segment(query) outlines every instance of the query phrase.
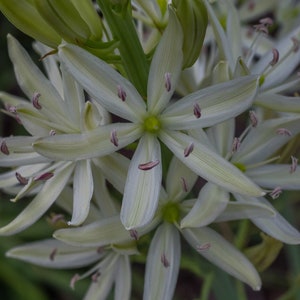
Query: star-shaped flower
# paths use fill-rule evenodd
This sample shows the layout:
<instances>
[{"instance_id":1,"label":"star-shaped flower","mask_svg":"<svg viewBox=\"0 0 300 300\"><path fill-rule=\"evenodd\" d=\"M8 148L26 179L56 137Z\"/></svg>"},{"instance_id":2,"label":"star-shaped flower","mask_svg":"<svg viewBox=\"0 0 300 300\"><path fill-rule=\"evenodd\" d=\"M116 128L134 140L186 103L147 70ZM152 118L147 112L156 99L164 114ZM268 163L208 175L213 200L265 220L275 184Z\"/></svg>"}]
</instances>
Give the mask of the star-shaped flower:
<instances>
[{"instance_id":1,"label":"star-shaped flower","mask_svg":"<svg viewBox=\"0 0 300 300\"><path fill-rule=\"evenodd\" d=\"M185 133L187 129L207 127L236 116L248 108L252 103L257 91L258 83L257 76L247 76L198 91L187 96L174 103L170 103L182 67L182 45L183 37L180 25L174 14L170 10L170 17L168 25L152 59L148 78L147 99L143 99L131 83L104 62L76 46L67 44L61 46L59 50L60 59L65 67L96 101L109 111L119 117L130 121L102 126L88 132L77 134L63 134L40 139L34 143L34 150L46 157L57 160L79 160L106 155L122 148L140 139L130 164L122 203L121 216L122 222L127 229L131 229L142 226L150 222L156 210L159 196L162 175L160 142L164 143L178 158L199 175L231 191L254 196L262 196L263 192L237 169L208 148L204 144Z\"/></svg>"}]
</instances>

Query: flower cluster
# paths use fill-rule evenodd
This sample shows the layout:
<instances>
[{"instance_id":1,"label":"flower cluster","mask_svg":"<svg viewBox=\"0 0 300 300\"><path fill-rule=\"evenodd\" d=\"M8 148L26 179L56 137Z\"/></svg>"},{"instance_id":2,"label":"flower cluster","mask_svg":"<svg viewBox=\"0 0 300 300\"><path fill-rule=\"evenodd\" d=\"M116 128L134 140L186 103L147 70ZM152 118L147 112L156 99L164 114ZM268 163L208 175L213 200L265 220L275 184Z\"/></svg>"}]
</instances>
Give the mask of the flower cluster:
<instances>
[{"instance_id":1,"label":"flower cluster","mask_svg":"<svg viewBox=\"0 0 300 300\"><path fill-rule=\"evenodd\" d=\"M6 168L0 175L0 188L11 196L12 203L31 196L31 201L11 222L0 228L0 235L12 235L24 230L41 218L55 202L63 213L52 217L52 222L58 224L52 238L12 248L6 255L35 264L52 268L75 268L93 265L86 273L74 276L71 281L72 288L79 279L91 277L92 282L84 299L106 299L113 288L115 299L131 299L131 264L140 256L145 258L145 270L143 299L173 299L182 256L188 244L207 260L256 290L261 289L261 280L257 270L267 268L277 256L281 243L300 244L300 234L271 204L285 190L300 190L300 171L297 167L300 124L299 74L296 70L300 63L300 21L299 5L294 8L294 17L287 19L282 12L292 10L278 1L244 1L172 0L106 0L92 1L60 0L10 1L0 2L0 10L17 27L35 39L34 48L40 56L46 72L41 71L16 39L8 34L8 50L18 83L26 98L0 92L4 112L23 126L28 134L21 136L3 136L0 141L0 166ZM249 220L264 233L262 244L247 248L247 237L239 244L230 242L218 224ZM258 250L264 254L260 261L254 259ZM140 249L148 239L146 256ZM271 11L275 19L268 18Z\"/></svg>"}]
</instances>

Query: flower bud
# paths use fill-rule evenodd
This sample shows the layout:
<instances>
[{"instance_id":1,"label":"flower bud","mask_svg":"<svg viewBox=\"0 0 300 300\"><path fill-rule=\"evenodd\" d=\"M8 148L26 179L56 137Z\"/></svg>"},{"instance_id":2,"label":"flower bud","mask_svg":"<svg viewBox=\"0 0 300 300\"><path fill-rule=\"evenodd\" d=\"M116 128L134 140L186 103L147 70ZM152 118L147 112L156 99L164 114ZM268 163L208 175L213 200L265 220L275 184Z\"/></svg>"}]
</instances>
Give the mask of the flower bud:
<instances>
[{"instance_id":1,"label":"flower bud","mask_svg":"<svg viewBox=\"0 0 300 300\"><path fill-rule=\"evenodd\" d=\"M207 12L205 7L201 0L173 0L172 4L175 9L175 12L181 24L184 33L183 52L184 55L183 68L186 68L192 66L199 56L203 43L207 26L208 20Z\"/></svg>"}]
</instances>

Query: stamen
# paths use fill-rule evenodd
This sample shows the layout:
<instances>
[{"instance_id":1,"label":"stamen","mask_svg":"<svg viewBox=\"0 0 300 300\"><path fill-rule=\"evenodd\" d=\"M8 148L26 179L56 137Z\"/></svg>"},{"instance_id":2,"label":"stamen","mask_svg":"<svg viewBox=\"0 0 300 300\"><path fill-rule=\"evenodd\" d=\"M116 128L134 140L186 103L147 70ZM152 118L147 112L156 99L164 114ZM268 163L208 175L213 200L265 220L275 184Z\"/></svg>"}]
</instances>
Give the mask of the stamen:
<instances>
[{"instance_id":1,"label":"stamen","mask_svg":"<svg viewBox=\"0 0 300 300\"><path fill-rule=\"evenodd\" d=\"M300 43L299 39L298 39L295 37L290 38L292 39L293 45L293 52L297 52L298 51L300 47Z\"/></svg>"},{"instance_id":2,"label":"stamen","mask_svg":"<svg viewBox=\"0 0 300 300\"><path fill-rule=\"evenodd\" d=\"M181 177L182 187L184 191L184 192L188 192L188 187L186 181L183 177Z\"/></svg>"},{"instance_id":3,"label":"stamen","mask_svg":"<svg viewBox=\"0 0 300 300\"><path fill-rule=\"evenodd\" d=\"M118 145L118 141L116 129L113 129L110 134L110 139L111 143L113 143L117 148L119 144Z\"/></svg>"},{"instance_id":4,"label":"stamen","mask_svg":"<svg viewBox=\"0 0 300 300\"><path fill-rule=\"evenodd\" d=\"M288 136L292 136L292 135L291 131L285 128L278 128L276 131L277 134L280 135Z\"/></svg>"},{"instance_id":5,"label":"stamen","mask_svg":"<svg viewBox=\"0 0 300 300\"><path fill-rule=\"evenodd\" d=\"M194 114L197 119L199 119L201 116L201 109L198 103L195 103L193 109Z\"/></svg>"},{"instance_id":6,"label":"stamen","mask_svg":"<svg viewBox=\"0 0 300 300\"><path fill-rule=\"evenodd\" d=\"M15 175L17 179L21 185L25 185L27 184L29 180L21 175L20 173L16 172Z\"/></svg>"},{"instance_id":7,"label":"stamen","mask_svg":"<svg viewBox=\"0 0 300 300\"><path fill-rule=\"evenodd\" d=\"M49 131L49 135L52 136L56 135L56 131L52 129Z\"/></svg>"},{"instance_id":8,"label":"stamen","mask_svg":"<svg viewBox=\"0 0 300 300\"><path fill-rule=\"evenodd\" d=\"M52 217L48 219L52 225L53 225L60 221L65 221L64 215L62 214L54 214L50 216Z\"/></svg>"},{"instance_id":9,"label":"stamen","mask_svg":"<svg viewBox=\"0 0 300 300\"><path fill-rule=\"evenodd\" d=\"M267 27L263 24L256 24L258 25L254 25L255 30L258 32L263 33L267 35L268 35L269 31Z\"/></svg>"},{"instance_id":10,"label":"stamen","mask_svg":"<svg viewBox=\"0 0 300 300\"><path fill-rule=\"evenodd\" d=\"M164 78L165 76L165 87L168 93L171 89L171 73L165 73Z\"/></svg>"},{"instance_id":11,"label":"stamen","mask_svg":"<svg viewBox=\"0 0 300 300\"><path fill-rule=\"evenodd\" d=\"M238 151L240 147L241 143L239 138L235 137L232 144L232 153L234 153Z\"/></svg>"},{"instance_id":12,"label":"stamen","mask_svg":"<svg viewBox=\"0 0 300 300\"><path fill-rule=\"evenodd\" d=\"M163 253L161 256L161 261L164 267L167 268L171 265L170 264L167 258L166 259L166 255Z\"/></svg>"},{"instance_id":13,"label":"stamen","mask_svg":"<svg viewBox=\"0 0 300 300\"><path fill-rule=\"evenodd\" d=\"M54 173L52 172L47 172L45 173L44 173L40 175L35 177L34 180L35 181L44 181L48 180L54 176Z\"/></svg>"},{"instance_id":14,"label":"stamen","mask_svg":"<svg viewBox=\"0 0 300 300\"><path fill-rule=\"evenodd\" d=\"M184 150L184 157L188 157L192 152L194 148L194 144L193 142L189 144Z\"/></svg>"},{"instance_id":15,"label":"stamen","mask_svg":"<svg viewBox=\"0 0 300 300\"><path fill-rule=\"evenodd\" d=\"M11 154L10 153L5 140L2 140L1 142L0 149L3 154L7 155Z\"/></svg>"},{"instance_id":16,"label":"stamen","mask_svg":"<svg viewBox=\"0 0 300 300\"><path fill-rule=\"evenodd\" d=\"M298 160L296 157L292 156L291 157L292 163L290 167L290 172L291 174L295 172L297 168Z\"/></svg>"},{"instance_id":17,"label":"stamen","mask_svg":"<svg viewBox=\"0 0 300 300\"><path fill-rule=\"evenodd\" d=\"M118 97L124 102L126 99L127 95L125 91L122 86L118 85L117 87L118 93Z\"/></svg>"},{"instance_id":18,"label":"stamen","mask_svg":"<svg viewBox=\"0 0 300 300\"><path fill-rule=\"evenodd\" d=\"M256 1L250 0L248 4L248 9L249 11L253 11L256 5L255 2Z\"/></svg>"},{"instance_id":19,"label":"stamen","mask_svg":"<svg viewBox=\"0 0 300 300\"><path fill-rule=\"evenodd\" d=\"M211 247L211 243L208 242L200 245L198 245L196 247L197 251L198 251L200 252L209 250Z\"/></svg>"},{"instance_id":20,"label":"stamen","mask_svg":"<svg viewBox=\"0 0 300 300\"><path fill-rule=\"evenodd\" d=\"M253 128L257 127L258 123L258 121L255 111L251 110L250 112L249 110L249 116L251 123L252 127L255 127Z\"/></svg>"},{"instance_id":21,"label":"stamen","mask_svg":"<svg viewBox=\"0 0 300 300\"><path fill-rule=\"evenodd\" d=\"M154 161L152 161L145 163L139 164L138 168L141 170L145 171L150 170L159 164L161 162L158 160Z\"/></svg>"},{"instance_id":22,"label":"stamen","mask_svg":"<svg viewBox=\"0 0 300 300\"><path fill-rule=\"evenodd\" d=\"M277 49L273 48L272 51L273 57L272 61L269 63L272 67L273 66L279 61L279 51Z\"/></svg>"},{"instance_id":23,"label":"stamen","mask_svg":"<svg viewBox=\"0 0 300 300\"><path fill-rule=\"evenodd\" d=\"M98 282L98 278L99 278L101 274L98 270L97 272L93 274L91 278L93 282L96 282L94 283Z\"/></svg>"},{"instance_id":24,"label":"stamen","mask_svg":"<svg viewBox=\"0 0 300 300\"><path fill-rule=\"evenodd\" d=\"M282 191L281 187L277 186L279 187L275 187L271 193L268 194L272 197L272 199L276 199L281 195Z\"/></svg>"},{"instance_id":25,"label":"stamen","mask_svg":"<svg viewBox=\"0 0 300 300\"><path fill-rule=\"evenodd\" d=\"M70 286L72 290L73 288L74 290L75 284L80 278L80 275L76 273L72 278L70 282Z\"/></svg>"},{"instance_id":26,"label":"stamen","mask_svg":"<svg viewBox=\"0 0 300 300\"><path fill-rule=\"evenodd\" d=\"M54 248L52 252L51 252L49 257L51 261L54 261L55 257L55 256L57 253L57 248Z\"/></svg>"},{"instance_id":27,"label":"stamen","mask_svg":"<svg viewBox=\"0 0 300 300\"><path fill-rule=\"evenodd\" d=\"M129 230L130 235L134 240L138 240L139 238L137 230L131 229L133 230Z\"/></svg>"},{"instance_id":28,"label":"stamen","mask_svg":"<svg viewBox=\"0 0 300 300\"><path fill-rule=\"evenodd\" d=\"M271 18L267 17L265 18L263 18L259 20L259 23L262 24L266 26L269 25L267 26L273 25L273 20Z\"/></svg>"},{"instance_id":29,"label":"stamen","mask_svg":"<svg viewBox=\"0 0 300 300\"><path fill-rule=\"evenodd\" d=\"M16 106L11 105L7 105L6 107L7 111L11 113L16 114L17 112Z\"/></svg>"},{"instance_id":30,"label":"stamen","mask_svg":"<svg viewBox=\"0 0 300 300\"><path fill-rule=\"evenodd\" d=\"M37 92L36 91L33 95L32 99L32 103L35 108L39 110L43 108L42 107L39 102L39 97L40 99L41 94Z\"/></svg>"}]
</instances>

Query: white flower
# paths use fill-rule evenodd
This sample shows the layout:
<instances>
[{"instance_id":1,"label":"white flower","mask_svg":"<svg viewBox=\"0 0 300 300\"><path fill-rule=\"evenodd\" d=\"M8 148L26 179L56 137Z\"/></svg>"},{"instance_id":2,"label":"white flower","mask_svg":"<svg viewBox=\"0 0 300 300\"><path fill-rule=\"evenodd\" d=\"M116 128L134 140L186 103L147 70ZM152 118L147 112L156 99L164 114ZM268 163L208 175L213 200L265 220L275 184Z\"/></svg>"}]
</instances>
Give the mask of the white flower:
<instances>
[{"instance_id":1,"label":"white flower","mask_svg":"<svg viewBox=\"0 0 300 300\"><path fill-rule=\"evenodd\" d=\"M205 145L184 133L187 129L207 127L238 115L249 107L256 94L258 82L256 76L247 76L223 84L212 86L189 95L174 103L169 103L181 71L182 55L182 34L180 25L173 13L170 13L169 23L153 57L148 78L147 97L146 103L129 81L124 78L104 62L81 49L72 45L62 45L59 50L59 55L65 67L96 101L113 114L131 122L129 123L115 123L97 128L80 134L63 134L40 139L34 143L34 148L38 153L55 160L78 160L107 155L128 145L140 138L129 168L124 194L121 212L121 220L126 228L130 229L142 226L150 222L156 210L162 177L160 141L164 143L178 158L199 175L229 190L254 196L264 194L261 190L244 176L239 170L208 149Z\"/></svg>"},{"instance_id":2,"label":"white flower","mask_svg":"<svg viewBox=\"0 0 300 300\"><path fill-rule=\"evenodd\" d=\"M0 229L0 234L7 235L15 233L25 229L39 219L56 200L64 188L71 180L74 186L73 199L74 209L69 224L74 225L81 224L88 215L90 203L94 189L94 184L92 168L95 164L106 173L111 183L122 193L124 188L123 180L120 181L120 177L125 177L128 167L128 159L116 153L108 157L82 160L74 162L66 161L55 162L36 153L31 144L40 137L65 133L74 133L85 132L108 122L109 118L107 112L98 105L89 101L85 102L83 90L73 79L64 68L59 69L55 56L51 56L44 60L49 79L39 70L22 47L12 36L8 36L9 54L13 63L18 83L26 95L33 102L1 92L0 97L2 101L6 106L8 114L16 118L24 127L31 136L6 137L1 139L0 166L15 168L0 175L0 187L10 194L14 194L12 201L15 202L27 195L34 195L33 199L25 209L13 220L8 224ZM36 44L37 50L41 53L45 53L48 49L40 44Z\"/></svg>"}]
</instances>

